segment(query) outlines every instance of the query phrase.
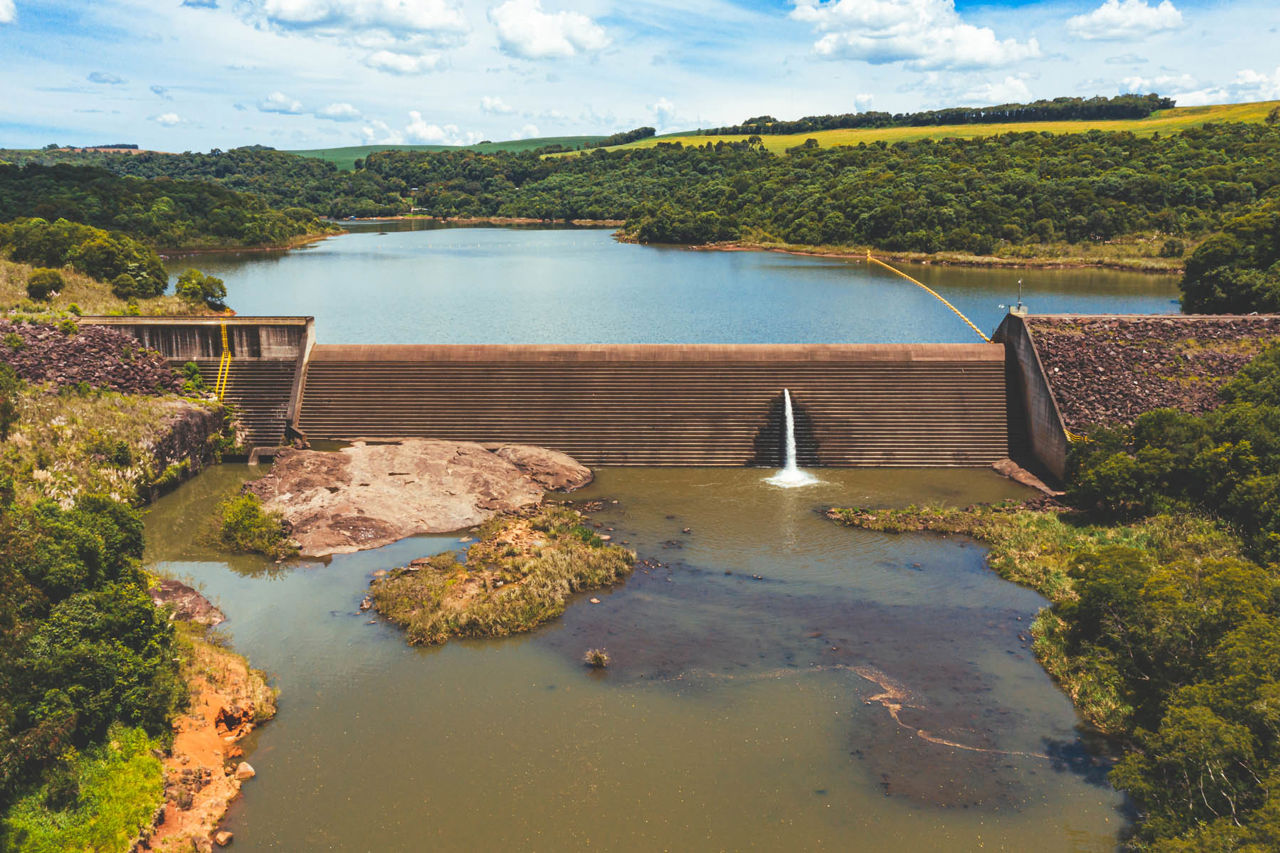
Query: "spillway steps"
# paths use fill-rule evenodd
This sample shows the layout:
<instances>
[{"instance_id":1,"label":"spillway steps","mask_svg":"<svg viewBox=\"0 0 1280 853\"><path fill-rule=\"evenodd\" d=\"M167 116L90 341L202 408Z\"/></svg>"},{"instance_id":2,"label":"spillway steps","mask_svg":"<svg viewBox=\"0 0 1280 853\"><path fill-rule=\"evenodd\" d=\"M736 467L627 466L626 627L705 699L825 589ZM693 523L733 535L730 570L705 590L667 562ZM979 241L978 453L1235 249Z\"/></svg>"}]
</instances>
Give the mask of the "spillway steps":
<instances>
[{"instance_id":1,"label":"spillway steps","mask_svg":"<svg viewBox=\"0 0 1280 853\"><path fill-rule=\"evenodd\" d=\"M243 445L256 447L274 447L284 443L292 391L297 365L295 360L233 360L230 365L230 374L224 400L234 406L238 425L237 437ZM207 384L211 384L218 371L218 359L195 359Z\"/></svg>"},{"instance_id":2,"label":"spillway steps","mask_svg":"<svg viewBox=\"0 0 1280 853\"><path fill-rule=\"evenodd\" d=\"M315 347L308 366L298 426L312 438L372 438L421 437L537 444L568 452L588 465L780 465L782 460L782 388L790 389L796 409L797 449L801 465L854 466L982 466L1008 454L1002 348L977 345L870 347L820 345L739 347Z\"/></svg>"}]
</instances>

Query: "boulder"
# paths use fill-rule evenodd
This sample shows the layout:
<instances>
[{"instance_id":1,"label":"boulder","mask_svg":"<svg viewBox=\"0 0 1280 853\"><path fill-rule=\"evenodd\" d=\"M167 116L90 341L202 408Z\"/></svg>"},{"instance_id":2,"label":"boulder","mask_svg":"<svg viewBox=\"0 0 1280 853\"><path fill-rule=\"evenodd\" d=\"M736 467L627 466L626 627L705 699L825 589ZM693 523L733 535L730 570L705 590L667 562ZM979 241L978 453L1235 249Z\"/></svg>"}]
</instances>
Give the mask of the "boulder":
<instances>
[{"instance_id":1,"label":"boulder","mask_svg":"<svg viewBox=\"0 0 1280 853\"><path fill-rule=\"evenodd\" d=\"M212 626L222 623L225 619L225 615L197 590L176 580L161 577L148 591L153 602L158 607L169 605L171 609L171 618Z\"/></svg>"},{"instance_id":2,"label":"boulder","mask_svg":"<svg viewBox=\"0 0 1280 853\"><path fill-rule=\"evenodd\" d=\"M524 445L503 445L493 453L506 460L547 490L572 491L589 484L593 479L592 471L566 454L540 447Z\"/></svg>"}]
</instances>

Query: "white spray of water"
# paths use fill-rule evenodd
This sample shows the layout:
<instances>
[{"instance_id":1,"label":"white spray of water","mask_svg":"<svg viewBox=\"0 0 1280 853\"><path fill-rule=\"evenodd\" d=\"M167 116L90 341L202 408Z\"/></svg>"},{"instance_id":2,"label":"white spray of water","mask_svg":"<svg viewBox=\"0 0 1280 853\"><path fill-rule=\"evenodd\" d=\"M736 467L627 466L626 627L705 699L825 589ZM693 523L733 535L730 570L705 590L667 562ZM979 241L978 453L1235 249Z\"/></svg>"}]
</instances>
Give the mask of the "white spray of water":
<instances>
[{"instance_id":1,"label":"white spray of water","mask_svg":"<svg viewBox=\"0 0 1280 853\"><path fill-rule=\"evenodd\" d=\"M819 480L798 467L797 459L793 407L788 389L784 389L784 406L786 435L785 448L785 464L783 469L765 481L772 485L785 488L793 488L816 484Z\"/></svg>"}]
</instances>

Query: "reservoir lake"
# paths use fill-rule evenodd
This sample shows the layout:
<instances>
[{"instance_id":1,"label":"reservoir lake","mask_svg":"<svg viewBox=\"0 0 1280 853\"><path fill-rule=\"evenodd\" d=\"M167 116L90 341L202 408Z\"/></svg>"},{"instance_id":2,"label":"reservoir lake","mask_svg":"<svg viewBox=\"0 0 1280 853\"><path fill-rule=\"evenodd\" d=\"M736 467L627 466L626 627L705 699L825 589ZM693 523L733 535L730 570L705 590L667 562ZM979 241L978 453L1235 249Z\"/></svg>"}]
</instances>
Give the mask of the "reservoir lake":
<instances>
[{"instance_id":1,"label":"reservoir lake","mask_svg":"<svg viewBox=\"0 0 1280 853\"><path fill-rule=\"evenodd\" d=\"M576 597L563 617L526 636L411 649L398 630L357 610L373 572L462 545L457 534L409 539L374 551L282 565L210 550L196 535L221 500L261 471L228 464L205 472L156 503L147 513L148 565L201 587L230 617L221 631L281 688L279 716L249 736L247 756L258 772L225 820L239 850L566 850L1114 850L1126 823L1123 798L1106 783L1107 758L1083 739L1071 704L1035 662L1029 624L1045 600L990 573L981 547L957 538L884 534L838 527L820 514L829 506L888 507L1026 498L1032 493L988 470L815 470L820 484L794 490L769 486L763 469L606 469L571 499L603 502L592 517L646 561L623 586ZM920 288L855 262L765 253L719 253L619 244L604 230L415 227L373 225L285 255L214 255L173 259L171 269L196 266L226 279L229 302L242 314L314 314L320 343L827 342L968 342L974 333ZM1015 298L1018 277L1033 312L1176 312L1172 279L1095 271L1009 271L919 266L908 268L990 332ZM606 647L614 662L604 673L586 669L581 656L592 647Z\"/></svg>"}]
</instances>

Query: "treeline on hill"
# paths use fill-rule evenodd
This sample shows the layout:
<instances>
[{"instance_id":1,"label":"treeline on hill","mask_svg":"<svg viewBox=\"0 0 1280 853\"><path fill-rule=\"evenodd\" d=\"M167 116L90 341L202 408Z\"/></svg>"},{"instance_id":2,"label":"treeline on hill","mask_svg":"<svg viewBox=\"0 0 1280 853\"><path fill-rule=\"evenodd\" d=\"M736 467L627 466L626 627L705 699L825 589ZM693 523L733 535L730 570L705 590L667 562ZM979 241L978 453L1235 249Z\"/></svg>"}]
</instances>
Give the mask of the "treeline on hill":
<instances>
[{"instance_id":1,"label":"treeline on hill","mask_svg":"<svg viewBox=\"0 0 1280 853\"><path fill-rule=\"evenodd\" d=\"M327 161L290 154L262 146L249 146L225 151L215 149L207 153L172 154L153 152L134 154L48 150L32 152L2 151L0 157L19 164L51 165L60 164L97 166L115 174L150 179L165 179L218 184L230 190L256 195L273 207L298 216L316 214L333 218L387 216L408 213L410 184L362 170L340 172L335 165Z\"/></svg>"},{"instance_id":2,"label":"treeline on hill","mask_svg":"<svg viewBox=\"0 0 1280 853\"><path fill-rule=\"evenodd\" d=\"M1129 749L1113 773L1113 782L1133 796L1142 813L1138 839L1160 850L1273 850L1280 838L1280 650L1280 346L1257 356L1223 391L1224 406L1200 417L1162 409L1142 415L1131 428L1093 430L1074 450L1067 500L1104 524L1161 514L1202 514L1215 517L1244 539L1245 559L1185 559L1161 565L1145 550L1111 547L1079 560L1072 572L1078 600L1059 604L1054 611L1063 619L1066 654L1088 666L1098 684L1118 697L1125 711Z\"/></svg>"},{"instance_id":3,"label":"treeline on hill","mask_svg":"<svg viewBox=\"0 0 1280 853\"><path fill-rule=\"evenodd\" d=\"M972 124L1145 118L1155 111L1174 108L1174 100L1154 94L1127 94L1111 97L1041 99L1030 103L1012 103L983 107L960 107L910 113L893 114L881 111L813 116L782 122L771 116L752 117L738 125L702 130L703 135L795 134L824 130Z\"/></svg>"},{"instance_id":4,"label":"treeline on hill","mask_svg":"<svg viewBox=\"0 0 1280 853\"><path fill-rule=\"evenodd\" d=\"M623 145L643 139L652 137L657 133L655 128L646 126L623 132L616 133L593 143L592 142L584 143L581 147L585 149Z\"/></svg>"},{"instance_id":5,"label":"treeline on hill","mask_svg":"<svg viewBox=\"0 0 1280 853\"><path fill-rule=\"evenodd\" d=\"M64 219L128 234L154 247L174 248L285 245L299 237L327 230L312 211L296 206L273 210L262 198L205 181L183 180L143 180L117 175L103 169L63 164L48 166L32 163L24 166L0 165L0 221L29 217L51 220ZM122 154L117 157L142 156Z\"/></svg>"}]
</instances>

